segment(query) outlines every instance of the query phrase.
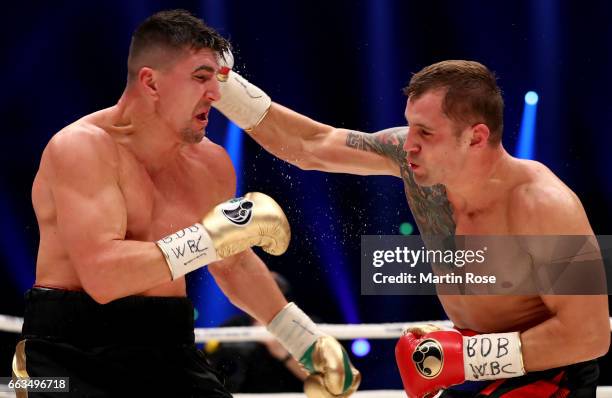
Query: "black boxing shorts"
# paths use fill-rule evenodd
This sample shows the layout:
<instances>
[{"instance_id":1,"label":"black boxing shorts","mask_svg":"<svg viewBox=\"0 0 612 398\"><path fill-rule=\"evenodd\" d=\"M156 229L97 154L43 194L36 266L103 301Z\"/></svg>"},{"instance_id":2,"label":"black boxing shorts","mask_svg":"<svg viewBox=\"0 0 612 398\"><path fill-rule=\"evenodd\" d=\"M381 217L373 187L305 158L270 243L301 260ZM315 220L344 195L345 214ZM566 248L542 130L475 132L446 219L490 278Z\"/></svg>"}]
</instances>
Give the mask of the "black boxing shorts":
<instances>
[{"instance_id":1,"label":"black boxing shorts","mask_svg":"<svg viewBox=\"0 0 612 398\"><path fill-rule=\"evenodd\" d=\"M231 397L194 342L194 309L188 298L172 297L151 297L129 296L101 306L84 292L42 288L33 288L26 293L26 305L21 340L17 346L14 367L22 372L26 371L29 377L55 377L68 378L69 392L30 392L28 397L119 397L123 396L206 397Z\"/></svg>"}]
</instances>

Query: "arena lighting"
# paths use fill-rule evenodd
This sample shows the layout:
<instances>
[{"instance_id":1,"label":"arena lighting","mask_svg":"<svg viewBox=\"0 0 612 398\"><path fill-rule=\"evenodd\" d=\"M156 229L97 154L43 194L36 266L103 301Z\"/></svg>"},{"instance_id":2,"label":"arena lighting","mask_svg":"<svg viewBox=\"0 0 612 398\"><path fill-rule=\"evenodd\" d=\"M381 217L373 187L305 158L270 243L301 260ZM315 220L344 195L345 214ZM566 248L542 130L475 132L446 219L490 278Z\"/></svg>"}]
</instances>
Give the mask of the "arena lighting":
<instances>
[{"instance_id":1,"label":"arena lighting","mask_svg":"<svg viewBox=\"0 0 612 398\"><path fill-rule=\"evenodd\" d=\"M196 310L194 319L201 325L217 326L240 312L227 298L217 285L206 266L187 276L188 280L193 282L190 296ZM213 141L220 143L224 138L224 147L231 159L236 172L237 182L235 196L243 194L242 181L243 177L242 162L243 134L239 127L227 120L219 112L210 112L209 117L209 123L207 131ZM219 0L200 1L200 10L197 14L208 24L224 36L227 36L227 8L226 3ZM225 131L225 137L217 133Z\"/></svg>"},{"instance_id":2,"label":"arena lighting","mask_svg":"<svg viewBox=\"0 0 612 398\"><path fill-rule=\"evenodd\" d=\"M227 298L217 285L207 267L203 269L195 271L194 279L197 278L195 284L195 295L190 295L195 307L199 309L199 323L212 326L217 326L240 312ZM240 128L228 120L226 131L224 146L230 157L236 172L236 196L242 195L242 180L243 176L242 163L243 134ZM219 31L223 36L227 36L227 4L220 0L200 1L200 9L199 16L209 25ZM226 119L216 111L215 120L211 120L207 129L212 133L223 130L219 119Z\"/></svg>"},{"instance_id":3,"label":"arena lighting","mask_svg":"<svg viewBox=\"0 0 612 398\"><path fill-rule=\"evenodd\" d=\"M201 278L198 282L198 290L200 294L193 298L194 304L197 308L200 308L201 320L207 325L216 326L220 325L234 315L238 315L239 311L229 300L220 289L217 285L206 266L206 272L200 274ZM235 197L242 195L242 177L244 173L242 169L242 162L243 134L240 128L230 121L228 121L225 143L224 147L228 153L236 171L237 181Z\"/></svg>"},{"instance_id":4,"label":"arena lighting","mask_svg":"<svg viewBox=\"0 0 612 398\"><path fill-rule=\"evenodd\" d=\"M235 195L237 197L243 194L242 189L242 179L244 172L242 169L243 147L243 138L244 134L239 127L229 121L226 134L225 148L229 154L236 172L237 182Z\"/></svg>"},{"instance_id":5,"label":"arena lighting","mask_svg":"<svg viewBox=\"0 0 612 398\"><path fill-rule=\"evenodd\" d=\"M537 106L539 99L538 94L534 91L530 91L525 94L524 101L525 102L524 107L518 142L515 154L516 157L524 159L533 159L535 151L535 129Z\"/></svg>"},{"instance_id":6,"label":"arena lighting","mask_svg":"<svg viewBox=\"0 0 612 398\"><path fill-rule=\"evenodd\" d=\"M410 235L414 232L414 228L412 224L408 222L402 222L399 227L399 231L401 235Z\"/></svg>"},{"instance_id":7,"label":"arena lighting","mask_svg":"<svg viewBox=\"0 0 612 398\"><path fill-rule=\"evenodd\" d=\"M369 341L366 339L361 338L353 341L351 346L352 352L355 356L359 357L363 357L369 354L371 348L370 345Z\"/></svg>"},{"instance_id":8,"label":"arena lighting","mask_svg":"<svg viewBox=\"0 0 612 398\"><path fill-rule=\"evenodd\" d=\"M305 265L309 265L312 260L320 264L317 271L325 281L329 292L334 299L332 305L338 308L344 320L349 323L360 323L357 303L355 297L359 294L351 290L351 275L348 271L349 263L344 253L342 236L340 232L343 228L337 228L335 215L339 212L335 207L335 203L331 201L326 190L316 189L306 196L296 192L296 203L300 204L303 213L304 219L308 226L306 233L316 234L312 239L313 250L317 253L299 261ZM304 180L308 186L320 187L328 183L326 178L314 173L304 175Z\"/></svg>"},{"instance_id":9,"label":"arena lighting","mask_svg":"<svg viewBox=\"0 0 612 398\"><path fill-rule=\"evenodd\" d=\"M525 103L528 105L536 105L539 99L538 95L537 93L533 91L530 91L525 94Z\"/></svg>"},{"instance_id":10,"label":"arena lighting","mask_svg":"<svg viewBox=\"0 0 612 398\"><path fill-rule=\"evenodd\" d=\"M323 268L326 270L323 273L341 311L344 320L349 323L360 323L356 301L349 285L350 278L347 269L347 260L342 253L342 249L341 245L342 239L337 234L324 216L313 212L313 210L305 209L308 216L318 225L321 236L326 236L330 239L317 239L317 250L321 257ZM315 200L317 202L308 204L314 209L332 209L332 206L323 195L319 195Z\"/></svg>"}]
</instances>

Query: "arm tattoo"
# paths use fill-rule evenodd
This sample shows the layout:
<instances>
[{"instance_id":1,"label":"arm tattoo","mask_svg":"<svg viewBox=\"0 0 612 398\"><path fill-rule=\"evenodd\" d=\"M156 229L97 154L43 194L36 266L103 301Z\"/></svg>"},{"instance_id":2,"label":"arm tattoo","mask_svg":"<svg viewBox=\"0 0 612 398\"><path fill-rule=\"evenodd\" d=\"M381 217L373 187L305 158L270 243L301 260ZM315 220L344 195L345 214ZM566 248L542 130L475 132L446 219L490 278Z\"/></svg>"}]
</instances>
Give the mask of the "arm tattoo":
<instances>
[{"instance_id":1,"label":"arm tattoo","mask_svg":"<svg viewBox=\"0 0 612 398\"><path fill-rule=\"evenodd\" d=\"M396 163L399 164L402 158L405 158L405 153L403 148L407 127L400 127L385 130L374 134L365 133L353 131L348 132L346 140L346 146L368 152L373 152L391 159Z\"/></svg>"},{"instance_id":2,"label":"arm tattoo","mask_svg":"<svg viewBox=\"0 0 612 398\"><path fill-rule=\"evenodd\" d=\"M373 134L349 131L346 140L346 146L364 151L373 152L391 159L399 165L406 195L409 206L417 224L421 235L438 235L449 236L455 234L456 226L453 216L452 208L448 200L445 187L439 184L429 187L419 186L416 182L407 160L407 154L403 147L408 130L406 126L386 130Z\"/></svg>"},{"instance_id":3,"label":"arm tattoo","mask_svg":"<svg viewBox=\"0 0 612 398\"><path fill-rule=\"evenodd\" d=\"M419 186L414 179L412 172L408 167L402 167L401 173L404 183L404 187L409 206L420 231L421 235L451 236L455 234L456 226L451 205L447 197L445 187L440 184L429 187Z\"/></svg>"}]
</instances>

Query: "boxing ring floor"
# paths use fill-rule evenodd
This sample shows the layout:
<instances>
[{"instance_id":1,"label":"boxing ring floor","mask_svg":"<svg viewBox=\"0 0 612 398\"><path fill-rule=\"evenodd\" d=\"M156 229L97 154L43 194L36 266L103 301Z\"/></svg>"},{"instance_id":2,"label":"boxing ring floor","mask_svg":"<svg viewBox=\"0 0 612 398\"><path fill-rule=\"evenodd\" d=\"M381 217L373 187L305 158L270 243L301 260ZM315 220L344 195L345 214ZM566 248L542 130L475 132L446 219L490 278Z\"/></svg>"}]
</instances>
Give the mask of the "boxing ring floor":
<instances>
[{"instance_id":1,"label":"boxing ring floor","mask_svg":"<svg viewBox=\"0 0 612 398\"><path fill-rule=\"evenodd\" d=\"M452 327L451 321L426 321L399 323L360 324L318 324L321 331L340 340L348 340L360 338L375 339L394 339L399 338L405 329L426 323L444 327ZM211 341L226 342L260 341L272 338L264 326L248 326L246 327L230 327L198 328L194 330L196 343L203 343ZM407 398L404 390L362 390L357 392L351 397L360 398ZM23 322L22 318L0 314L0 331L20 333ZM305 393L279 393L239 394L232 395L237 398L261 398L265 397L276 398L305 398ZM612 386L598 386L596 398L612 398ZM15 394L9 391L7 386L0 385L0 398L14 398ZM609 324L612 330L612 317Z\"/></svg>"}]
</instances>

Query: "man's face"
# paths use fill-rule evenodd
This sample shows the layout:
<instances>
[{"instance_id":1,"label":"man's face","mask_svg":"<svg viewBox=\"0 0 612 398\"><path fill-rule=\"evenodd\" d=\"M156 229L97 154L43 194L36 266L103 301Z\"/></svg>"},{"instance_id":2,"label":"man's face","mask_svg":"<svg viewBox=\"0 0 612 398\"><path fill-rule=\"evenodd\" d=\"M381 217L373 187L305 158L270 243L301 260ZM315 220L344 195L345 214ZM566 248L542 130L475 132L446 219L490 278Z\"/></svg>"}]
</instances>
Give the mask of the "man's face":
<instances>
[{"instance_id":1,"label":"man's face","mask_svg":"<svg viewBox=\"0 0 612 398\"><path fill-rule=\"evenodd\" d=\"M407 160L413 173L416 182L420 185L427 186L453 183L465 164L469 147L469 140L466 129L457 135L460 128L458 124L447 117L442 110L442 105L445 94L444 88L426 92L416 99L408 98L405 115L409 125L409 133L403 148L407 153Z\"/></svg>"},{"instance_id":2,"label":"man's face","mask_svg":"<svg viewBox=\"0 0 612 398\"><path fill-rule=\"evenodd\" d=\"M208 117L212 102L220 98L218 82L216 78L216 73L219 67L215 53L209 49L189 50L165 70L160 71L158 79L158 87L159 99L156 111L161 118L172 130L180 133L183 143L196 143L201 141L205 134L205 129L208 123Z\"/></svg>"}]
</instances>

